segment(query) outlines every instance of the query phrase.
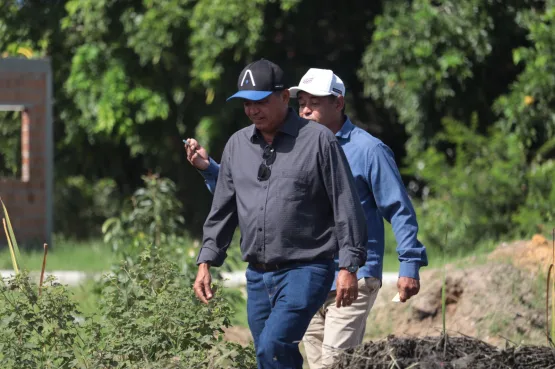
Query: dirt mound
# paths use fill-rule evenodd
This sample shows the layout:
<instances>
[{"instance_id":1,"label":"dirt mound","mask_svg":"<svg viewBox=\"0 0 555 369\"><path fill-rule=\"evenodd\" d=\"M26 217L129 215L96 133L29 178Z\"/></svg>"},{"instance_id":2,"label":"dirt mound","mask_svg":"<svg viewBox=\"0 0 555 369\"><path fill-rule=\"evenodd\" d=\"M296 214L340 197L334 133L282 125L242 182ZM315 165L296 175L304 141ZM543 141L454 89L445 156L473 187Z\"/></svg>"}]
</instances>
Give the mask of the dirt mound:
<instances>
[{"instance_id":1,"label":"dirt mound","mask_svg":"<svg viewBox=\"0 0 555 369\"><path fill-rule=\"evenodd\" d=\"M504 261L512 264L518 267L534 272L542 271L546 272L553 259L553 247L552 242L548 241L544 236L537 234L529 241L519 241L511 243L503 243L489 255L489 260L496 261Z\"/></svg>"},{"instance_id":2,"label":"dirt mound","mask_svg":"<svg viewBox=\"0 0 555 369\"><path fill-rule=\"evenodd\" d=\"M422 321L429 317L432 318L436 317L441 311L442 303L442 287L440 284L439 288L435 288L428 290L426 294L421 298L415 301L413 305L413 314L416 320ZM450 305L458 303L460 298L462 295L464 290L462 278L453 278L449 276L445 278L446 308Z\"/></svg>"},{"instance_id":3,"label":"dirt mound","mask_svg":"<svg viewBox=\"0 0 555 369\"><path fill-rule=\"evenodd\" d=\"M506 264L488 262L483 265L474 265L469 261L459 269L453 266L448 267L446 282L446 325L448 333L452 335L458 334L475 337L490 344L501 346L509 341L521 344L545 344L545 283L534 273ZM392 297L396 294L396 286L384 286L380 292L367 323L367 339L381 339L390 334L398 336L419 337L440 335L442 330L441 293L443 276L442 271L431 271L421 272L421 292L404 304L391 302Z\"/></svg>"},{"instance_id":4,"label":"dirt mound","mask_svg":"<svg viewBox=\"0 0 555 369\"><path fill-rule=\"evenodd\" d=\"M509 368L513 369L526 368L555 368L555 352L550 348L529 346L513 347L502 350L478 340L467 337L448 337L398 338L391 336L385 340L366 343L354 349L344 352L331 369L370 369L395 368L399 369L410 368L420 368L425 369L444 368L460 369L464 368L491 369Z\"/></svg>"}]
</instances>

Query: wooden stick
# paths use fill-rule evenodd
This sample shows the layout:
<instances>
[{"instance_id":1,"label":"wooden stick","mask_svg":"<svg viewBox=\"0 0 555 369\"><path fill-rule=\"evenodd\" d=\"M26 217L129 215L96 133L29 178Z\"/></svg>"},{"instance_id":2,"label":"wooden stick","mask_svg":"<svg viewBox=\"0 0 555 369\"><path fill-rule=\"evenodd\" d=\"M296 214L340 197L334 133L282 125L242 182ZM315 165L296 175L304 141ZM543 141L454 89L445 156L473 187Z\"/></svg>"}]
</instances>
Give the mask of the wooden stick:
<instances>
[{"instance_id":1,"label":"wooden stick","mask_svg":"<svg viewBox=\"0 0 555 369\"><path fill-rule=\"evenodd\" d=\"M555 307L554 294L555 290L553 278L554 278L553 274L555 269L555 227L552 232L553 232L552 247L552 262L549 267L547 275L546 298L546 332L547 340L549 345L553 346L555 343L553 339L555 335L555 323L554 319L555 315ZM551 330L550 327L550 319L549 308L550 296L551 298Z\"/></svg>"},{"instance_id":2,"label":"wooden stick","mask_svg":"<svg viewBox=\"0 0 555 369\"><path fill-rule=\"evenodd\" d=\"M47 256L48 246L45 242L44 244L44 253L42 267L40 278L39 287L39 296L41 295L41 291L43 282Z\"/></svg>"}]
</instances>

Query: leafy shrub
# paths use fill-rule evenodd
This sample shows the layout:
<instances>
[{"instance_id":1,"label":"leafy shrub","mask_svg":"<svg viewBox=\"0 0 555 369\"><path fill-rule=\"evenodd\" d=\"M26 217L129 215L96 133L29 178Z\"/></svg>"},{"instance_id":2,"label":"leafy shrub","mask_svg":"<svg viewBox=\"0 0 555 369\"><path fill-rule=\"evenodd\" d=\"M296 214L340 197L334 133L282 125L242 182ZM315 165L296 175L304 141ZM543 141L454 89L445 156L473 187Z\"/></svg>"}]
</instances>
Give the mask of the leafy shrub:
<instances>
[{"instance_id":1,"label":"leafy shrub","mask_svg":"<svg viewBox=\"0 0 555 369\"><path fill-rule=\"evenodd\" d=\"M194 364L206 368L211 359L207 354L210 350L227 350L241 361L246 359L244 353L235 351L242 351L240 347L223 342L223 327L230 326L231 307L222 298L222 293L218 291L214 301L208 306L199 303L192 290L193 274L182 276L177 265L163 258L158 250L154 248L147 250L140 255L136 263L123 262L118 273L106 279L102 291L100 307L101 320L88 326L90 336L102 336L102 347L96 349L93 354L95 367L109 366L113 361L146 364L152 364L166 360L174 361L176 365ZM219 367L216 362L212 364L214 368ZM227 364L234 365L233 361Z\"/></svg>"},{"instance_id":2,"label":"leafy shrub","mask_svg":"<svg viewBox=\"0 0 555 369\"><path fill-rule=\"evenodd\" d=\"M167 178L161 178L156 175L143 176L145 186L136 190L133 196L129 199L118 217L108 218L103 225L104 241L112 246L112 249L125 258L130 261L148 245L153 244L159 247L166 257L182 264L185 270L196 270L194 259L198 253L200 245L199 241L191 239L183 228L184 221L181 214L182 206L176 195L177 189L175 183ZM240 232L236 231L234 235L232 244L228 250L228 256L224 265L217 269L216 277L220 277L219 272L231 271L245 268L245 263L241 260L240 241ZM228 297L237 296L232 292Z\"/></svg>"},{"instance_id":3,"label":"leafy shrub","mask_svg":"<svg viewBox=\"0 0 555 369\"><path fill-rule=\"evenodd\" d=\"M555 160L549 160L542 163L533 163L530 168L527 174L527 184L526 188L527 194L525 201L513 216L513 220L516 224L521 234L529 236L532 233L549 233L551 229L555 224L555 194L555 186L554 182L555 176Z\"/></svg>"},{"instance_id":4,"label":"leafy shrub","mask_svg":"<svg viewBox=\"0 0 555 369\"><path fill-rule=\"evenodd\" d=\"M142 176L145 186L136 190L134 194L126 204L118 217L112 217L104 222L102 229L104 236L104 241L111 244L114 250L126 254L134 254L141 243L136 240L145 240L159 247L168 238L184 235L183 226L184 221L181 214L182 206L176 196L176 184L168 178L161 178L156 175Z\"/></svg>"},{"instance_id":5,"label":"leafy shrub","mask_svg":"<svg viewBox=\"0 0 555 369\"><path fill-rule=\"evenodd\" d=\"M203 305L197 301L191 288L192 279L181 274L177 265L163 257L158 248L154 247L145 250L134 263L124 262L102 283L100 312L92 316L81 316L67 289L51 280L43 288L42 296L37 294L37 288L24 273L14 278L0 283L0 328L3 333L0 337L0 367L8 369L29 367L56 368L256 368L252 347L243 348L239 345L223 341L223 328L230 325L231 308L219 289L210 305Z\"/></svg>"},{"instance_id":6,"label":"leafy shrub","mask_svg":"<svg viewBox=\"0 0 555 369\"><path fill-rule=\"evenodd\" d=\"M70 295L65 287L55 283L52 279L47 280L39 297L36 286L32 285L25 271L10 279L0 281L0 349L0 368L65 368L82 367L78 364L85 360L84 349L88 343L81 334L82 330L76 319L79 314L76 303L72 301Z\"/></svg>"},{"instance_id":7,"label":"leafy shrub","mask_svg":"<svg viewBox=\"0 0 555 369\"><path fill-rule=\"evenodd\" d=\"M219 369L230 368L252 368L256 366L252 345L246 348L223 340L223 328L231 325L232 305L243 298L237 292L216 288L216 295L209 305L202 305L191 290L196 270L194 254L184 253L184 236L177 235L178 225L182 220L179 214L180 203L175 199L175 185L169 180L149 176L144 178L147 187L137 190L133 199L133 208L109 224L118 228L108 228L106 237L116 245L116 251L126 258L92 289L99 295L98 311L88 316L81 314L69 291L49 278L41 294L25 272L16 274L14 278L0 280L0 368L7 368L206 368Z\"/></svg>"}]
</instances>

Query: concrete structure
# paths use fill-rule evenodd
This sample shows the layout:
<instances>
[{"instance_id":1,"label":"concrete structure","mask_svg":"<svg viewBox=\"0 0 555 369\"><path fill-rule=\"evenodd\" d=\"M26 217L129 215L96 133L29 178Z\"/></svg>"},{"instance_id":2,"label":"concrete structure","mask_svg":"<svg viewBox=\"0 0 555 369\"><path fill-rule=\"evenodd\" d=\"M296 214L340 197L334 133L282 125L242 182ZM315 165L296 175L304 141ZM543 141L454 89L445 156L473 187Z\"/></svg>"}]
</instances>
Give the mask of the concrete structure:
<instances>
[{"instance_id":1,"label":"concrete structure","mask_svg":"<svg viewBox=\"0 0 555 369\"><path fill-rule=\"evenodd\" d=\"M0 58L0 110L7 111L20 111L22 119L21 124L21 178L0 178L0 196L8 208L13 228L19 243L26 244L47 242L51 245L51 238L53 223L52 197L53 193L53 169L52 74L49 60L31 60L20 58ZM5 238L3 229L0 243L5 244Z\"/></svg>"}]
</instances>

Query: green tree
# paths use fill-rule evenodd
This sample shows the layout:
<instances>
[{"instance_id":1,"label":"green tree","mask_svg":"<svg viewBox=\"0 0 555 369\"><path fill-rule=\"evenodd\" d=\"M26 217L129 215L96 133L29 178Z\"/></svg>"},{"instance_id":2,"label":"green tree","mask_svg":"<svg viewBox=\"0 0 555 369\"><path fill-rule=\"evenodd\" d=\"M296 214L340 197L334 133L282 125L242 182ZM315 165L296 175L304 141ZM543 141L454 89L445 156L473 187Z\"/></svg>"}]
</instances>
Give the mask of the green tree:
<instances>
[{"instance_id":1,"label":"green tree","mask_svg":"<svg viewBox=\"0 0 555 369\"><path fill-rule=\"evenodd\" d=\"M517 17L518 24L529 32L527 37L531 44L513 50L513 63L523 66L523 70L511 85L510 93L499 97L494 106L501 117L497 123L505 132L516 132L526 146L532 149L531 155L539 154L543 157L553 157L555 145L555 115L553 111L555 104L555 1L546 1L545 10L527 9L521 11Z\"/></svg>"},{"instance_id":2,"label":"green tree","mask_svg":"<svg viewBox=\"0 0 555 369\"><path fill-rule=\"evenodd\" d=\"M486 1L476 0L460 2L447 0L439 1L416 0L411 2L401 1L388 1L385 5L383 14L376 19L373 36L362 58L362 67L358 73L364 84L366 93L395 111L410 137L406 147L412 159L417 156L442 129L441 120L447 115L469 125L473 113L478 113L479 132L485 132L496 119L491 104L506 91L508 85L516 76L519 70L508 58L515 47L526 45L526 30L515 20L519 10L528 9L540 2L534 1Z\"/></svg>"},{"instance_id":3,"label":"green tree","mask_svg":"<svg viewBox=\"0 0 555 369\"><path fill-rule=\"evenodd\" d=\"M486 137L492 127L513 134L524 147L527 165L542 165L554 156L553 117L549 109L553 104L553 1L527 0L456 2L452 0L379 1L347 0L339 5L333 0L257 0L248 2L215 0L54 0L9 0L0 4L0 51L17 56L17 47L24 46L51 58L54 72L56 152L56 173L60 187L75 182L66 178L82 178L89 193L99 179L113 178L122 197L141 187L141 176L151 171L175 181L183 206L186 227L198 235L211 199L197 173L186 163L181 140L192 135L200 138L217 160L229 135L248 123L238 103L224 101L235 90L238 73L246 63L263 56L282 65L293 86L309 67L332 68L347 83L347 109L352 119L392 147L399 163L411 164L425 157L424 151L431 147L446 158L446 165L456 165L456 143L451 139L435 139L446 132L442 122L446 116L474 129L476 134ZM416 179L415 193L420 196L427 183L432 189L434 179L406 175L407 182Z\"/></svg>"}]
</instances>

